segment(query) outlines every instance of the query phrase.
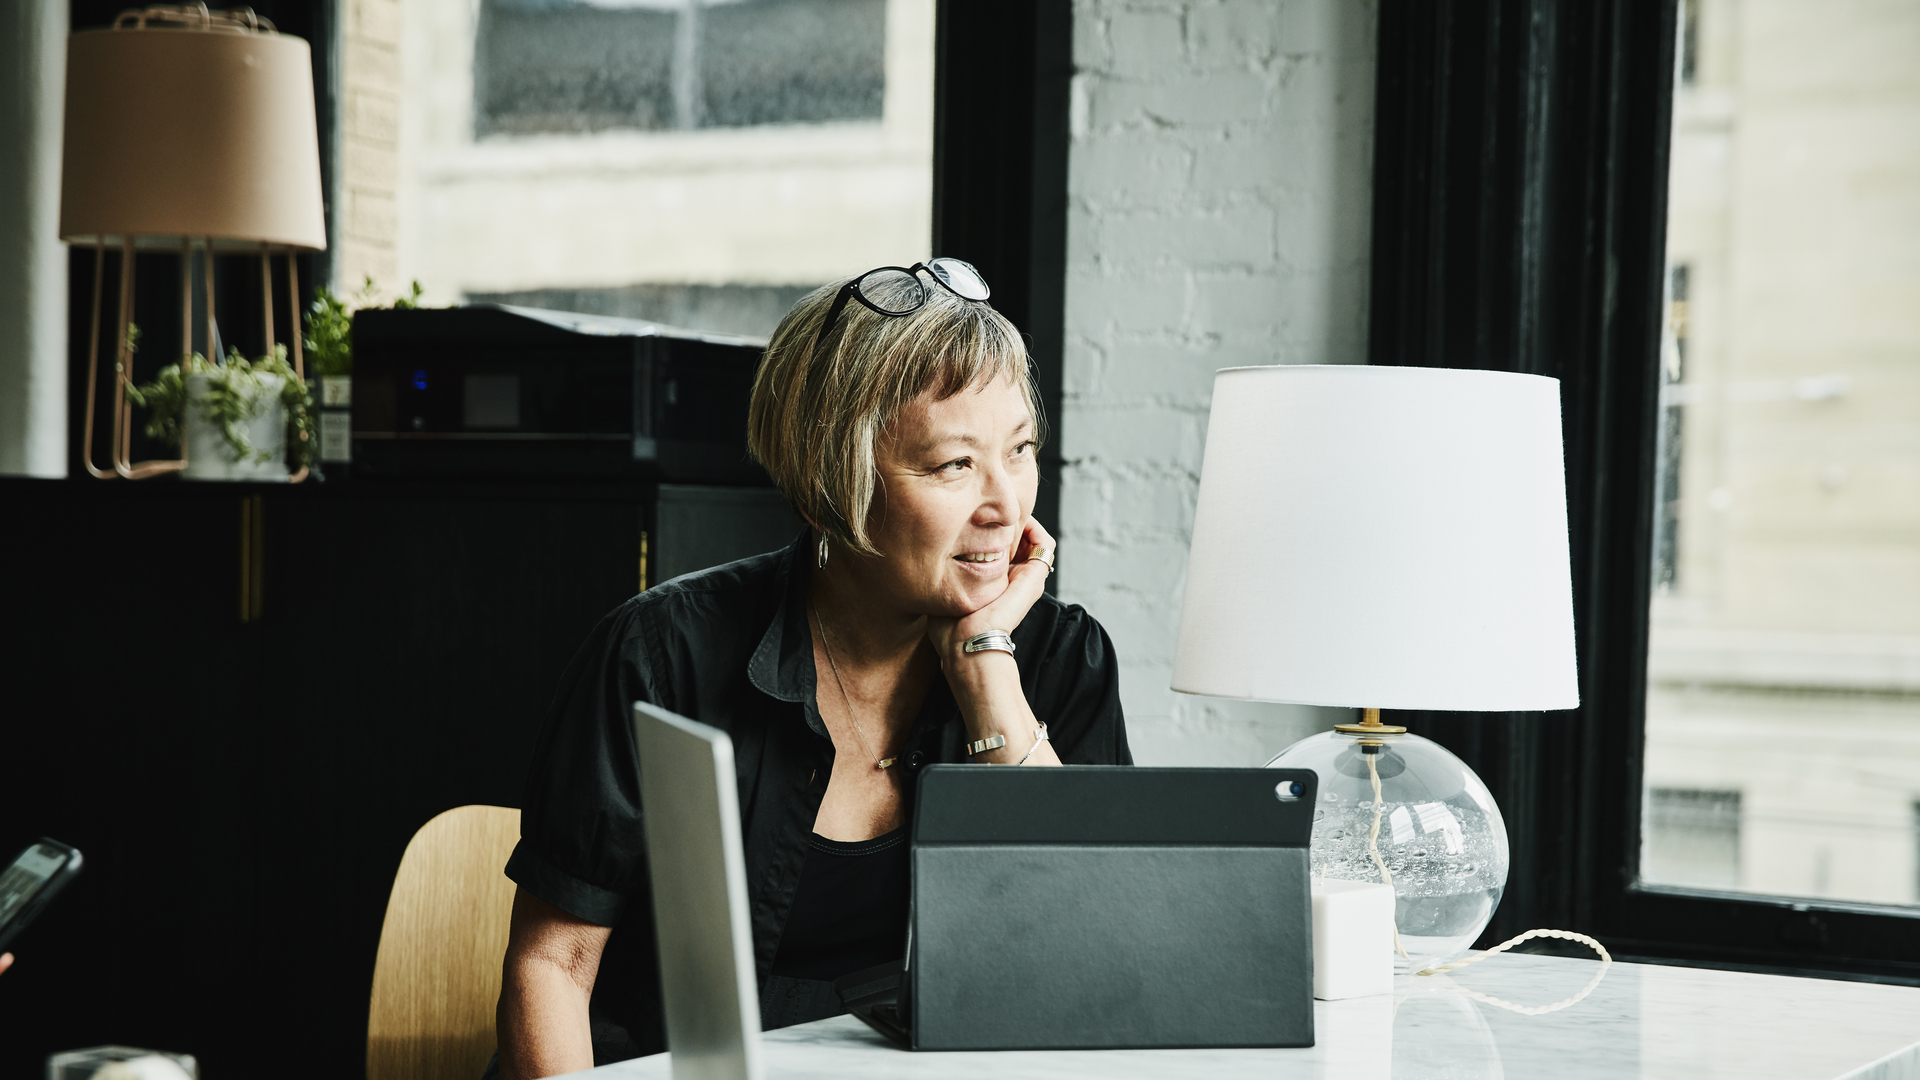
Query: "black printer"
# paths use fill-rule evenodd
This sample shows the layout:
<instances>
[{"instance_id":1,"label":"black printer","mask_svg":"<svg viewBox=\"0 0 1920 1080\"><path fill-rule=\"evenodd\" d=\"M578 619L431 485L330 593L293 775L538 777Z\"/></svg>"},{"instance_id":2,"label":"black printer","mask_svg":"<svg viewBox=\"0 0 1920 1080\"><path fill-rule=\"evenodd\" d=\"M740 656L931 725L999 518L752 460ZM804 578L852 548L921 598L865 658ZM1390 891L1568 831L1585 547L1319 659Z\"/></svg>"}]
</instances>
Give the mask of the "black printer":
<instances>
[{"instance_id":1,"label":"black printer","mask_svg":"<svg viewBox=\"0 0 1920 1080\"><path fill-rule=\"evenodd\" d=\"M354 322L353 471L356 478L575 481L767 486L769 480L746 451L747 407L764 340L679 329L642 321L499 305L478 305L444 309L362 310Z\"/></svg>"}]
</instances>

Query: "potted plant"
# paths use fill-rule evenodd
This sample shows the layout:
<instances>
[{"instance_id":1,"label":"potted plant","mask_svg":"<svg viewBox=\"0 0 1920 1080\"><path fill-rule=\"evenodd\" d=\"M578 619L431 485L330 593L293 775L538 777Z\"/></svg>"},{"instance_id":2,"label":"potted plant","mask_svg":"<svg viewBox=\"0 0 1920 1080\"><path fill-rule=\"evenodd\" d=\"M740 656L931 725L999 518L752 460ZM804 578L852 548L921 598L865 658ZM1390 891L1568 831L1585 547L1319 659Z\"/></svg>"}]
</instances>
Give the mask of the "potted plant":
<instances>
[{"instance_id":1,"label":"potted plant","mask_svg":"<svg viewBox=\"0 0 1920 1080\"><path fill-rule=\"evenodd\" d=\"M150 383L127 387L130 401L151 410L145 433L151 438L184 446L187 464L181 475L188 480L287 481L289 448L296 467L306 465L311 452L313 424L309 391L287 361L284 344L268 355L249 361L234 349L223 363L214 363L197 352L161 370ZM137 328L129 328L129 348L137 338Z\"/></svg>"},{"instance_id":2,"label":"potted plant","mask_svg":"<svg viewBox=\"0 0 1920 1080\"><path fill-rule=\"evenodd\" d=\"M311 371L316 376L320 411L317 426L320 467L330 475L343 473L351 457L352 351L352 327L355 310L376 306L377 289L370 275L359 292L346 301L324 286L319 287L305 319L306 329L305 346ZM414 281L409 295L395 299L391 307L402 309L418 308L423 289L418 281Z\"/></svg>"}]
</instances>

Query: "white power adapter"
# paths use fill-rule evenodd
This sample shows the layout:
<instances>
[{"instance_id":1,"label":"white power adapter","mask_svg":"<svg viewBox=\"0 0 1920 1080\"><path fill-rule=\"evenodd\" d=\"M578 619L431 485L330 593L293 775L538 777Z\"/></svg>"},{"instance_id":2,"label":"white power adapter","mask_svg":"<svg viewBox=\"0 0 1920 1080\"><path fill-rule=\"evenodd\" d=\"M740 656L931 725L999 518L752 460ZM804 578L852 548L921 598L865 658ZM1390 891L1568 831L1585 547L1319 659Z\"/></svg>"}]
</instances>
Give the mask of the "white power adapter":
<instances>
[{"instance_id":1,"label":"white power adapter","mask_svg":"<svg viewBox=\"0 0 1920 1080\"><path fill-rule=\"evenodd\" d=\"M1393 992L1395 895L1391 886L1380 883L1324 880L1311 884L1313 973L1314 996L1325 1001L1389 993Z\"/></svg>"}]
</instances>

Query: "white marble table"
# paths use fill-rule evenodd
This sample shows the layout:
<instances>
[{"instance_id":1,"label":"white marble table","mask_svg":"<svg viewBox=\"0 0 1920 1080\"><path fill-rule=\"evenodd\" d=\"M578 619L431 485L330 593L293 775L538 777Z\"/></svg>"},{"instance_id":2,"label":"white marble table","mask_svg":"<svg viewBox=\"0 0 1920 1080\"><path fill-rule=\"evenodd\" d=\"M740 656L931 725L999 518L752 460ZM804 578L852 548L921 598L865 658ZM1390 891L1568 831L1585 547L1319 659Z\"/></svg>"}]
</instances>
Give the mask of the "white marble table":
<instances>
[{"instance_id":1,"label":"white marble table","mask_svg":"<svg viewBox=\"0 0 1920 1080\"><path fill-rule=\"evenodd\" d=\"M1584 999L1550 1014L1528 1015L1468 997L1467 990L1525 1007L1551 1004L1575 995L1600 972L1596 961L1506 954L1441 977L1400 977L1392 996L1316 1003L1316 1047L1292 1050L1237 1050L909 1053L894 1048L850 1016L769 1032L763 1038L768 1080L860 1080L866 1078L1037 1080L1192 1078L1199 1080L1334 1078L1341 1080L1524 1078L1727 1078L1731 1080L1920 1080L1920 988L1748 974L1701 969L1613 963ZM606 1066L576 1076L607 1080L670 1077L669 1054Z\"/></svg>"}]
</instances>

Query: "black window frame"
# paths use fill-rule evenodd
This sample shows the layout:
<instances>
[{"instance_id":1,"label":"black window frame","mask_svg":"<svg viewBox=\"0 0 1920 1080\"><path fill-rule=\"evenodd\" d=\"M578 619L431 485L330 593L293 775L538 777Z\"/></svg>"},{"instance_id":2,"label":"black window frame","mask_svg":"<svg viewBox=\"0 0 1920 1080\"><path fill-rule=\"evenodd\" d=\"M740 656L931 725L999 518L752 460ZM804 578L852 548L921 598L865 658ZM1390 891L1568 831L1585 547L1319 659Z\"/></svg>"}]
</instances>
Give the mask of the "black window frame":
<instances>
[{"instance_id":1,"label":"black window frame","mask_svg":"<svg viewBox=\"0 0 1920 1080\"><path fill-rule=\"evenodd\" d=\"M1072 74L1072 0L938 0L936 32L932 255L958 257L976 265L993 291L992 304L1025 334L1032 355L1040 401L1051 431L1038 456L1042 479L1033 516L1058 534L1061 455L1062 354L1064 346L1070 85ZM1046 589L1055 593L1057 579L1049 577Z\"/></svg>"},{"instance_id":2,"label":"black window frame","mask_svg":"<svg viewBox=\"0 0 1920 1080\"><path fill-rule=\"evenodd\" d=\"M1638 884L1661 322L1663 318L1667 179L1680 0L1380 0L1369 362L1523 371L1561 379L1582 707L1570 712L1520 714L1396 713L1393 719L1446 745L1481 774L1504 810L1513 849L1508 890L1481 946L1537 926L1591 932L1620 958L1920 985L1920 911Z\"/></svg>"}]
</instances>

